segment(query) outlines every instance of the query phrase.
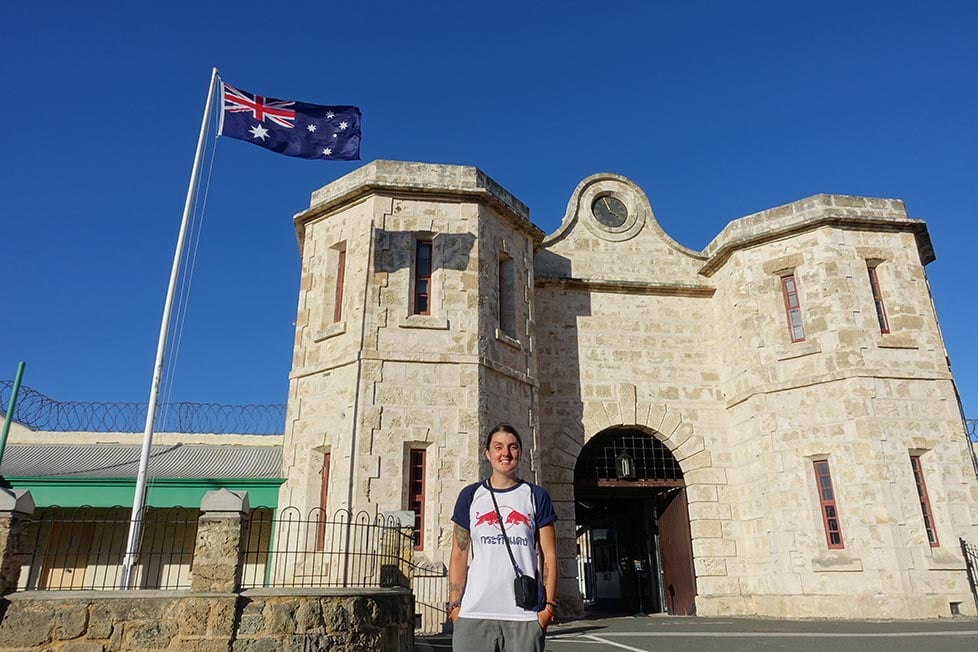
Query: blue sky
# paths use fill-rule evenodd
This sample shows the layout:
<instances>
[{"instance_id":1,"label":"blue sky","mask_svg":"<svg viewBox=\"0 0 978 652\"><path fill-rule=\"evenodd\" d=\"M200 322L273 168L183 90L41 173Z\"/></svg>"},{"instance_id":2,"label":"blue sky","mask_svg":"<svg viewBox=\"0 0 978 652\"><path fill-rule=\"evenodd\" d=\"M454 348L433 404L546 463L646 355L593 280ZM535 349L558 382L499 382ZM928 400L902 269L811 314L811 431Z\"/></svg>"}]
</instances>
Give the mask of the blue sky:
<instances>
[{"instance_id":1,"label":"blue sky","mask_svg":"<svg viewBox=\"0 0 978 652\"><path fill-rule=\"evenodd\" d=\"M978 239L978 5L968 2L490 2L306 2L4 3L0 11L0 50L3 56L3 235L5 304L0 332L0 378L12 378L18 360L27 360L26 384L58 400L141 401L148 393L161 310L211 66L217 66L228 83L257 93L321 104L357 104L363 111L363 160L386 158L478 166L529 206L533 221L547 233L557 228L572 189L585 176L602 171L623 174L643 187L663 228L681 244L700 250L732 219L820 192L903 198L912 217L926 219L938 258L927 270L955 376L968 414L978 417L978 363L971 331L976 322L974 261ZM291 217L308 205L310 192L358 167L356 162L320 163L278 156L228 138L218 142L188 307L170 399L240 404L285 402L300 263Z\"/></svg>"}]
</instances>

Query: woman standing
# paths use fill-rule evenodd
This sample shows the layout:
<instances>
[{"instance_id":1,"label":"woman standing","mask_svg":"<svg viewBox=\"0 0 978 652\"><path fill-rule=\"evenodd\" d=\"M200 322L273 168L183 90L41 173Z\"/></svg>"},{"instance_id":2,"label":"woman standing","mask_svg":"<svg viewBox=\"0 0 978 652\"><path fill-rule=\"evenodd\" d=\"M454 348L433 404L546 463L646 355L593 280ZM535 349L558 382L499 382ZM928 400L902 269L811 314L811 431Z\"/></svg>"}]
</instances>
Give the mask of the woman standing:
<instances>
[{"instance_id":1,"label":"woman standing","mask_svg":"<svg viewBox=\"0 0 978 652\"><path fill-rule=\"evenodd\" d=\"M449 567L449 616L454 624L453 649L458 652L543 652L546 627L553 621L557 580L556 551L554 523L557 519L550 497L543 488L518 479L518 469L522 447L521 437L513 426L500 423L490 431L485 444L485 455L492 468L492 475L485 481L467 486L459 494L453 515L454 531ZM525 576L538 577L539 593L537 603L529 608L519 606L516 599L514 563ZM472 563L468 564L470 546L472 550ZM538 574L538 545L541 564Z\"/></svg>"}]
</instances>

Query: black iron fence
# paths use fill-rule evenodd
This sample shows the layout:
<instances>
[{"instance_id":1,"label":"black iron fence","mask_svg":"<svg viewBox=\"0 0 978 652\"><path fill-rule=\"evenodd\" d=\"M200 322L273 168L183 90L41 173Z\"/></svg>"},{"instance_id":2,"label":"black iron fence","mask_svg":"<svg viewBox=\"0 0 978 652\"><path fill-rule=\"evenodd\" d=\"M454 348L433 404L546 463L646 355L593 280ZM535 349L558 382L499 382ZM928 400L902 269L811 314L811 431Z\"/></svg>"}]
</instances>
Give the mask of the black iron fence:
<instances>
[{"instance_id":1,"label":"black iron fence","mask_svg":"<svg viewBox=\"0 0 978 652\"><path fill-rule=\"evenodd\" d=\"M146 402L87 402L57 401L29 387L21 385L14 413L14 420L32 430L59 432L140 432L144 430L147 407ZM207 434L245 434L264 435L281 434L284 429L286 406L282 404L229 405L206 403L175 402L159 404L156 417L155 432ZM0 417L5 416L13 385L12 381L0 381Z\"/></svg>"},{"instance_id":2,"label":"black iron fence","mask_svg":"<svg viewBox=\"0 0 978 652\"><path fill-rule=\"evenodd\" d=\"M966 564L967 574L973 598L975 602L976 609L978 609L978 545L969 544L961 537L960 543Z\"/></svg>"},{"instance_id":3,"label":"black iron fence","mask_svg":"<svg viewBox=\"0 0 978 652\"><path fill-rule=\"evenodd\" d=\"M36 512L27 533L27 543L21 556L20 589L25 590L112 590L121 588L121 570L128 537L131 509L122 507L102 508L84 507L68 509L46 507ZM143 510L141 518L142 540L134 573L133 588L150 589L190 589L190 574L198 520L198 510L178 508L161 509L148 507Z\"/></svg>"},{"instance_id":4,"label":"black iron fence","mask_svg":"<svg viewBox=\"0 0 978 652\"><path fill-rule=\"evenodd\" d=\"M396 518L340 511L329 518L318 508L303 519L295 507L287 507L275 519L268 508L253 509L245 524L242 576L242 588L271 587L408 587L413 570L413 529L409 526L403 527ZM121 573L132 510L123 507L66 509L50 507L37 510L29 527L20 562L20 590L121 590ZM143 511L141 543L130 589L190 589L194 554L200 511L195 509L146 507Z\"/></svg>"},{"instance_id":5,"label":"black iron fence","mask_svg":"<svg viewBox=\"0 0 978 652\"><path fill-rule=\"evenodd\" d=\"M978 419L965 419L965 425L966 431L971 442L978 443Z\"/></svg>"},{"instance_id":6,"label":"black iron fence","mask_svg":"<svg viewBox=\"0 0 978 652\"><path fill-rule=\"evenodd\" d=\"M296 507L286 507L274 519L270 510L254 510L248 522L241 588L276 587L375 587L408 586L412 560L413 532L410 527L403 528L395 517L340 510L329 518L324 510L317 508L303 516Z\"/></svg>"}]
</instances>

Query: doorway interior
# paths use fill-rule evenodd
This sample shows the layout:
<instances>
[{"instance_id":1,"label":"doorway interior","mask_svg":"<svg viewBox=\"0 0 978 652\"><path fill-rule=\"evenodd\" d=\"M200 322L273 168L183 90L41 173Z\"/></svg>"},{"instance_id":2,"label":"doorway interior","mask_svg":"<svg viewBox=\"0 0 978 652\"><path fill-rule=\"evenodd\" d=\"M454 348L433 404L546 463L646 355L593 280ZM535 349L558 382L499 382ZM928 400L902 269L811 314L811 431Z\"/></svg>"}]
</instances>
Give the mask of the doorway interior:
<instances>
[{"instance_id":1,"label":"doorway interior","mask_svg":"<svg viewBox=\"0 0 978 652\"><path fill-rule=\"evenodd\" d=\"M686 615L695 613L695 583L685 486L680 467L666 446L652 435L638 429L616 428L599 433L588 442L578 459L575 470L577 553L579 586L586 608L594 612L609 614L659 613Z\"/></svg>"}]
</instances>

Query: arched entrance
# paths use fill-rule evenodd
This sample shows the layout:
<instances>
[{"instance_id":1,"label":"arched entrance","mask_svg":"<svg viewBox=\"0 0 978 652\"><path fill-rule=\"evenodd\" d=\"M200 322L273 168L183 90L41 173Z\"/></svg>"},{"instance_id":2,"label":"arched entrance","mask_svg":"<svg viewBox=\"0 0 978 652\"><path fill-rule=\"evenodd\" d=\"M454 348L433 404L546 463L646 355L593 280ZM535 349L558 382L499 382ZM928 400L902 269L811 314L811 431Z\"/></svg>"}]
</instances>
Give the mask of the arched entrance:
<instances>
[{"instance_id":1,"label":"arched entrance","mask_svg":"<svg viewBox=\"0 0 978 652\"><path fill-rule=\"evenodd\" d=\"M578 576L586 608L613 613L668 613L676 615L693 615L696 592L685 484L679 464L666 446L652 435L639 429L618 427L596 434L583 448L575 466L575 487Z\"/></svg>"}]
</instances>

